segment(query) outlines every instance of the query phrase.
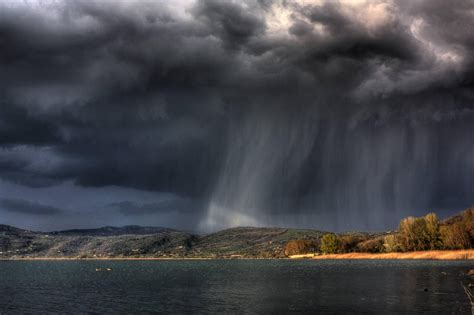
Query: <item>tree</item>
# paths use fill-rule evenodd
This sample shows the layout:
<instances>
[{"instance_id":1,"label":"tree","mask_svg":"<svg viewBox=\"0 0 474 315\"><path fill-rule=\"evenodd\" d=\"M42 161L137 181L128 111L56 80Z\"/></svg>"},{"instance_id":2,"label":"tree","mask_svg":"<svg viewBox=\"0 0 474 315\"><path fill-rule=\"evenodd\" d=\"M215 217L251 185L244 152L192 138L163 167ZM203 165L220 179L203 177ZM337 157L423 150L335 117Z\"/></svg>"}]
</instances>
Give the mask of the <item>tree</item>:
<instances>
[{"instance_id":1,"label":"tree","mask_svg":"<svg viewBox=\"0 0 474 315\"><path fill-rule=\"evenodd\" d=\"M399 226L399 231L401 238L401 247L403 251L410 251L415 249L416 245L416 240L415 242L416 236L414 227L416 218L411 216L401 220Z\"/></svg>"},{"instance_id":2,"label":"tree","mask_svg":"<svg viewBox=\"0 0 474 315\"><path fill-rule=\"evenodd\" d=\"M285 250L284 252L286 256L296 255L303 254L312 253L316 252L318 247L318 243L316 241L312 240L290 240L286 245Z\"/></svg>"},{"instance_id":3,"label":"tree","mask_svg":"<svg viewBox=\"0 0 474 315\"><path fill-rule=\"evenodd\" d=\"M392 234L384 237L384 243L383 245L385 252L397 252L401 251L401 247L400 236L397 234Z\"/></svg>"},{"instance_id":4,"label":"tree","mask_svg":"<svg viewBox=\"0 0 474 315\"><path fill-rule=\"evenodd\" d=\"M447 219L443 223L440 228L441 237L444 249L464 249L473 248L474 244L474 206L473 206L460 213L460 214Z\"/></svg>"},{"instance_id":5,"label":"tree","mask_svg":"<svg viewBox=\"0 0 474 315\"><path fill-rule=\"evenodd\" d=\"M408 217L401 220L399 227L399 232L401 240L401 250L406 251L423 250L436 249L441 247L440 223L435 213L430 213L424 217Z\"/></svg>"},{"instance_id":6,"label":"tree","mask_svg":"<svg viewBox=\"0 0 474 315\"><path fill-rule=\"evenodd\" d=\"M425 222L426 236L427 236L428 248L432 250L441 248L442 243L441 239L440 228L440 223L438 218L436 214L434 213L428 213L424 218Z\"/></svg>"},{"instance_id":7,"label":"tree","mask_svg":"<svg viewBox=\"0 0 474 315\"><path fill-rule=\"evenodd\" d=\"M366 241L360 242L357 246L357 250L360 252L379 253L384 251L384 241L382 237L377 237L377 238L365 240Z\"/></svg>"},{"instance_id":8,"label":"tree","mask_svg":"<svg viewBox=\"0 0 474 315\"><path fill-rule=\"evenodd\" d=\"M340 251L341 247L341 242L337 235L330 233L323 235L321 239L321 251L328 254L341 252Z\"/></svg>"},{"instance_id":9,"label":"tree","mask_svg":"<svg viewBox=\"0 0 474 315\"><path fill-rule=\"evenodd\" d=\"M445 249L466 249L471 248L470 236L464 222L457 222L452 224L444 226L441 230L442 240Z\"/></svg>"},{"instance_id":10,"label":"tree","mask_svg":"<svg viewBox=\"0 0 474 315\"><path fill-rule=\"evenodd\" d=\"M366 239L362 237L355 235L346 235L341 237L340 238L340 251L345 253L348 252L353 252L357 250L357 244Z\"/></svg>"},{"instance_id":11,"label":"tree","mask_svg":"<svg viewBox=\"0 0 474 315\"><path fill-rule=\"evenodd\" d=\"M471 249L474 244L474 206L462 212L462 219L464 223L464 227L466 232L468 233L470 240L470 247Z\"/></svg>"}]
</instances>

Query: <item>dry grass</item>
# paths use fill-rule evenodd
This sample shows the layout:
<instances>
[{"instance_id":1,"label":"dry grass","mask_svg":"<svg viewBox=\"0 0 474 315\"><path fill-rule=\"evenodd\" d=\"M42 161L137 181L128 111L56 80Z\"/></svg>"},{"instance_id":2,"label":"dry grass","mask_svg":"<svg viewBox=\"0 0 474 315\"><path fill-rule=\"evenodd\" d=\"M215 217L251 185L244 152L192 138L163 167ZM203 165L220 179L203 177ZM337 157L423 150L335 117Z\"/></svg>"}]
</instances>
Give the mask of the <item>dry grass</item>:
<instances>
[{"instance_id":1,"label":"dry grass","mask_svg":"<svg viewBox=\"0 0 474 315\"><path fill-rule=\"evenodd\" d=\"M315 256L316 255L311 253L309 254L302 254L292 255L288 256L288 258L293 259L299 259L310 258L314 258Z\"/></svg>"},{"instance_id":2,"label":"dry grass","mask_svg":"<svg viewBox=\"0 0 474 315\"><path fill-rule=\"evenodd\" d=\"M335 254L331 254L315 256L314 255L313 259L418 259L441 260L474 260L474 249L469 250L440 250L424 251L420 251L401 253L393 252L395 253L379 253L375 254L367 253L355 253Z\"/></svg>"}]
</instances>

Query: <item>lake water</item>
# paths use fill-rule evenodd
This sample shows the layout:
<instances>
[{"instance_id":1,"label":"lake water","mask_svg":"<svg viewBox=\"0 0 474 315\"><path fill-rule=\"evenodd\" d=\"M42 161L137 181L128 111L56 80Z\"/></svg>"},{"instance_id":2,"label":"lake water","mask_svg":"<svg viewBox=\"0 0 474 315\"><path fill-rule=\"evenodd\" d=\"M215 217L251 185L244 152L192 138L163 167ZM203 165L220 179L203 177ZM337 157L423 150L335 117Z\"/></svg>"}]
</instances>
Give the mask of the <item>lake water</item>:
<instances>
[{"instance_id":1,"label":"lake water","mask_svg":"<svg viewBox=\"0 0 474 315\"><path fill-rule=\"evenodd\" d=\"M144 313L157 312L180 313L284 313L293 312L348 313L437 312L457 314L471 314L471 308L459 281L469 282L465 272L474 267L474 263L454 261L363 261L212 260L208 261L0 261L0 314L21 313ZM96 272L95 268L114 268L109 272Z\"/></svg>"}]
</instances>

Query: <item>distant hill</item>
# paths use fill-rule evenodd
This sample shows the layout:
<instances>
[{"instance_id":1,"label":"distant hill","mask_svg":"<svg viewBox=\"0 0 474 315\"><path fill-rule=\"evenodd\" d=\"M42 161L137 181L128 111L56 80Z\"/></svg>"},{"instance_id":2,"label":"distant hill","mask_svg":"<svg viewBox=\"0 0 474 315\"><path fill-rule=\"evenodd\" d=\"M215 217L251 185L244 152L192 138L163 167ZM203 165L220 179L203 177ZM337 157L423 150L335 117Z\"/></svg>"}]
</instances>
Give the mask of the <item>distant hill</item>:
<instances>
[{"instance_id":1,"label":"distant hill","mask_svg":"<svg viewBox=\"0 0 474 315\"><path fill-rule=\"evenodd\" d=\"M95 229L79 229L46 233L42 232L34 232L11 227L3 226L0 230L0 257L99 257L114 257L151 256L174 255L183 256L190 246L195 236L190 234L165 228L144 227L136 226L114 227L107 227Z\"/></svg>"},{"instance_id":2,"label":"distant hill","mask_svg":"<svg viewBox=\"0 0 474 315\"><path fill-rule=\"evenodd\" d=\"M23 230L12 226L1 224L0 225L0 233L17 233L26 232L26 230Z\"/></svg>"},{"instance_id":3,"label":"distant hill","mask_svg":"<svg viewBox=\"0 0 474 315\"><path fill-rule=\"evenodd\" d=\"M274 228L259 228L249 227L233 228L202 236L160 227L127 226L121 227L105 227L94 229L76 229L46 233L29 231L7 226L0 226L0 257L81 257L85 258L104 257L284 257L284 247L289 240L296 239L306 239L317 240L322 236L322 232L313 230Z\"/></svg>"}]
</instances>

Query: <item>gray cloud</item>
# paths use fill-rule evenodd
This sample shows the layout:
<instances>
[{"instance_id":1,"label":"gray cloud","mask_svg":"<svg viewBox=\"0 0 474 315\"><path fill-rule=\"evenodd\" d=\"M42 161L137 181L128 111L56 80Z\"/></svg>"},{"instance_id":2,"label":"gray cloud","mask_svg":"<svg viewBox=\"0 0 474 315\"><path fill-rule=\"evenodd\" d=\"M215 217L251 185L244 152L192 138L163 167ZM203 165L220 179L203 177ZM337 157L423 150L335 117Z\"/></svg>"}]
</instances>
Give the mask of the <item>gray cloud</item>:
<instances>
[{"instance_id":1,"label":"gray cloud","mask_svg":"<svg viewBox=\"0 0 474 315\"><path fill-rule=\"evenodd\" d=\"M110 207L122 214L129 216L145 215L149 215L167 213L173 212L178 213L197 211L198 202L189 199L176 197L177 196L166 196L157 202L147 203L142 203L142 204L130 201L115 202L108 205Z\"/></svg>"},{"instance_id":2,"label":"gray cloud","mask_svg":"<svg viewBox=\"0 0 474 315\"><path fill-rule=\"evenodd\" d=\"M7 211L22 214L47 216L51 216L56 215L61 213L63 211L53 206L33 202L21 199L17 199L1 198L0 201L0 207Z\"/></svg>"}]
</instances>

